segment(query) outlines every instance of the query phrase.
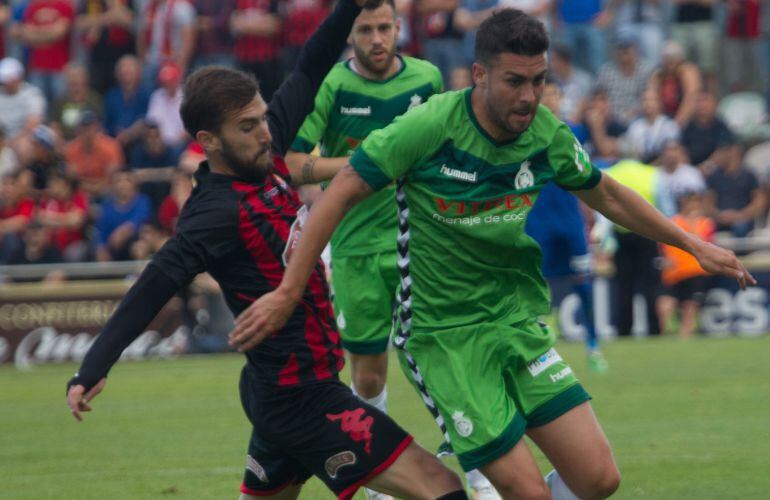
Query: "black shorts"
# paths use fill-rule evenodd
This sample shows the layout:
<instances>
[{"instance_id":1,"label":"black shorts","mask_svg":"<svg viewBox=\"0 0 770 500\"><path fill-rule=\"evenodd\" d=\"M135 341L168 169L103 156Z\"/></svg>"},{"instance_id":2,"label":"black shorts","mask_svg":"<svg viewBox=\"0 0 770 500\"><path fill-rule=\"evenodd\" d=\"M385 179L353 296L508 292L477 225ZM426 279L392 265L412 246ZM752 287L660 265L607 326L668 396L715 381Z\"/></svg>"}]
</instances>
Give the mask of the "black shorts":
<instances>
[{"instance_id":1,"label":"black shorts","mask_svg":"<svg viewBox=\"0 0 770 500\"><path fill-rule=\"evenodd\" d=\"M257 496L273 495L291 484L302 483L315 474L341 499L350 499L359 488L391 465L413 439L387 415L357 398L348 387L338 380L332 379L307 385L281 388L266 385L255 378L253 371L247 363L241 374L240 391L242 405L253 426L241 493Z\"/></svg>"},{"instance_id":2,"label":"black shorts","mask_svg":"<svg viewBox=\"0 0 770 500\"><path fill-rule=\"evenodd\" d=\"M679 302L690 301L694 301L699 304L703 304L705 300L705 296L711 284L711 277L707 276L696 276L696 277L685 279L665 288L663 295L667 295L676 298Z\"/></svg>"}]
</instances>

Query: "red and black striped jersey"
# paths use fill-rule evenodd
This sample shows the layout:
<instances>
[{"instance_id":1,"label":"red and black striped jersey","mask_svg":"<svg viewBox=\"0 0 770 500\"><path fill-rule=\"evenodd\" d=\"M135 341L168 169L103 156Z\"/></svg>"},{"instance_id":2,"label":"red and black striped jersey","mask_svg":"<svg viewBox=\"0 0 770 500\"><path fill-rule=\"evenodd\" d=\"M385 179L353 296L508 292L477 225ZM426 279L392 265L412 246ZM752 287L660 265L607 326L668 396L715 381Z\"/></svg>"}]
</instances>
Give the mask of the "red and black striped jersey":
<instances>
[{"instance_id":1,"label":"red and black striped jersey","mask_svg":"<svg viewBox=\"0 0 770 500\"><path fill-rule=\"evenodd\" d=\"M196 174L197 184L179 217L176 234L164 245L125 296L84 358L79 372L72 381L89 389L105 377L124 349L141 333L169 299L201 272L208 271L218 282L233 313L237 315L253 301L279 285L302 219L303 209L296 193L290 186L290 178L282 158L305 118L313 109L315 95L328 71L336 62L345 45L346 36L360 10L353 0L340 0L335 9L302 49L296 67L268 104L267 120L270 128L275 165L274 172L261 183L251 183L238 178L211 172L204 161ZM296 309L284 328L247 353L248 361L267 385L282 386L303 384L334 377L342 367L343 359L324 274L323 263L319 262Z\"/></svg>"},{"instance_id":2,"label":"red and black striped jersey","mask_svg":"<svg viewBox=\"0 0 770 500\"><path fill-rule=\"evenodd\" d=\"M261 184L248 183L237 178L210 172L205 162L196 174L196 186L178 221L177 234L153 259L151 263L181 286L205 269L219 284L230 309L236 316L259 297L277 288L281 281L289 255L301 227L306 210L288 181L289 176L282 158L275 156L275 171ZM330 301L323 263L319 261L300 302L284 328L246 354L261 380L279 385L291 385L334 377L343 366L343 358Z\"/></svg>"}]
</instances>

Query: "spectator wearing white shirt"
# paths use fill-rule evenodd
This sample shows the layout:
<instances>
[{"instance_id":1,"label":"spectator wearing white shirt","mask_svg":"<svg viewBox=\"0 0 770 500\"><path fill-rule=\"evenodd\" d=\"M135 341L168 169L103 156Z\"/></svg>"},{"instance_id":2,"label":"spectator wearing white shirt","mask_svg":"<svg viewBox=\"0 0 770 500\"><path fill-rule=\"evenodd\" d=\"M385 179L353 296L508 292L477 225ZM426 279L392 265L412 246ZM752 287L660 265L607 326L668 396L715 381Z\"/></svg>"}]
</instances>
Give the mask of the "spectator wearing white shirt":
<instances>
[{"instance_id":1,"label":"spectator wearing white shirt","mask_svg":"<svg viewBox=\"0 0 770 500\"><path fill-rule=\"evenodd\" d=\"M41 90L24 80L24 68L18 60L11 58L5 58L0 61L0 127L4 128L9 146L15 150L22 165L29 162L32 154L31 133L44 119L46 111L46 100Z\"/></svg>"},{"instance_id":2,"label":"spectator wearing white shirt","mask_svg":"<svg viewBox=\"0 0 770 500\"><path fill-rule=\"evenodd\" d=\"M620 149L627 155L638 159L645 163L649 163L655 160L661 153L668 142L674 140L678 141L680 137L680 129L676 122L662 113L662 107L659 95L653 89L647 89L642 96L642 116L631 123L626 133L621 140Z\"/></svg>"},{"instance_id":3,"label":"spectator wearing white shirt","mask_svg":"<svg viewBox=\"0 0 770 500\"><path fill-rule=\"evenodd\" d=\"M183 98L183 92L181 87L182 73L179 67L172 63L165 63L158 74L158 80L160 87L151 94L147 115L147 119L157 125L163 142L174 151L177 159L187 143L189 138L181 119L179 112Z\"/></svg>"},{"instance_id":4,"label":"spectator wearing white shirt","mask_svg":"<svg viewBox=\"0 0 770 500\"><path fill-rule=\"evenodd\" d=\"M660 162L658 198L658 207L664 215L671 217L678 213L677 200L682 196L689 193L703 193L707 190L705 180L699 169L689 164L686 150L681 143L675 140L671 140L665 145L660 158Z\"/></svg>"}]
</instances>

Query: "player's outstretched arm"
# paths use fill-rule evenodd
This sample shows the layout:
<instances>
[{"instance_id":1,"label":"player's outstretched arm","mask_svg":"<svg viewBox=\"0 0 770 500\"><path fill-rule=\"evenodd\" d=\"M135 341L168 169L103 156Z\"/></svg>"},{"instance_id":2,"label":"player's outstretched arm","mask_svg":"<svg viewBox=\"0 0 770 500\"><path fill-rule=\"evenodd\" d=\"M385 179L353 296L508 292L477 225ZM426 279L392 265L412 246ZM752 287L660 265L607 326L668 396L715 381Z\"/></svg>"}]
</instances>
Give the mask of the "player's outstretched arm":
<instances>
[{"instance_id":1,"label":"player's outstretched arm","mask_svg":"<svg viewBox=\"0 0 770 500\"><path fill-rule=\"evenodd\" d=\"M706 271L735 278L743 290L748 285L755 285L756 281L739 261L733 252L704 241L694 235L687 233L673 223L634 191L622 185L607 175L603 175L598 185L591 189L574 191L575 195L592 208L598 211L614 222L640 235L659 242L680 248L692 254Z\"/></svg>"},{"instance_id":2,"label":"player's outstretched arm","mask_svg":"<svg viewBox=\"0 0 770 500\"><path fill-rule=\"evenodd\" d=\"M333 232L348 210L371 194L373 190L349 164L341 170L311 209L308 220L304 228L278 288L274 291L264 295L253 303L236 318L234 330L229 334L229 344L243 353L254 347L267 337L283 327L300 299L310 276L324 248L329 241Z\"/></svg>"},{"instance_id":3,"label":"player's outstretched arm","mask_svg":"<svg viewBox=\"0 0 770 500\"><path fill-rule=\"evenodd\" d=\"M178 290L179 286L154 265L149 265L128 292L88 351L79 370L67 384L67 394L68 404L74 416L79 422L83 419L80 412L91 411L89 403L104 388L107 374L125 348L142 333L159 311Z\"/></svg>"}]
</instances>

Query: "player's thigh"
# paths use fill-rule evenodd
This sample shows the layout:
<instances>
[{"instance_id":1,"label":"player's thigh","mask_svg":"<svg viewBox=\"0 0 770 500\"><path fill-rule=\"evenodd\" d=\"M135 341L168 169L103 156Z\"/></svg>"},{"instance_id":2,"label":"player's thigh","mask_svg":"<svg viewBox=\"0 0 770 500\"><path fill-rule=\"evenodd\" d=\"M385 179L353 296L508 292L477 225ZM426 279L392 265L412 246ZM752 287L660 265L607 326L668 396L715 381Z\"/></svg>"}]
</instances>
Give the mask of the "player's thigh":
<instances>
[{"instance_id":1,"label":"player's thigh","mask_svg":"<svg viewBox=\"0 0 770 500\"><path fill-rule=\"evenodd\" d=\"M616 490L620 479L619 472L608 440L597 420L589 402L584 402L545 425L529 428L527 434L543 452L573 492L580 498L594 498L608 496Z\"/></svg>"},{"instance_id":2,"label":"player's thigh","mask_svg":"<svg viewBox=\"0 0 770 500\"><path fill-rule=\"evenodd\" d=\"M481 471L493 484L499 493L505 498L524 498L529 499L544 498L550 498L547 487L534 458L524 439L520 441L504 455L492 462L481 467Z\"/></svg>"},{"instance_id":3,"label":"player's thigh","mask_svg":"<svg viewBox=\"0 0 770 500\"><path fill-rule=\"evenodd\" d=\"M396 271L394 259L392 263L393 269L386 269L380 264L388 254L374 254L365 256L337 257L333 259L333 271L334 307L343 347L353 354L378 354L386 351L392 326L393 302L397 288L390 276Z\"/></svg>"},{"instance_id":4,"label":"player's thigh","mask_svg":"<svg viewBox=\"0 0 770 500\"><path fill-rule=\"evenodd\" d=\"M433 416L465 471L472 470L495 460L514 447L524 434L525 419L517 410L513 399L507 394L503 380L503 370L500 340L510 333L509 329L491 323L413 334L398 353L403 371Z\"/></svg>"},{"instance_id":5,"label":"player's thigh","mask_svg":"<svg viewBox=\"0 0 770 500\"><path fill-rule=\"evenodd\" d=\"M387 415L357 398L347 386L337 381L313 384L302 393L293 396L287 407L292 409L291 413L281 412L280 418L274 419L269 431L282 446L286 453L325 483L329 489L342 498L349 498L362 486L387 469L396 461L412 441L411 437Z\"/></svg>"},{"instance_id":6,"label":"player's thigh","mask_svg":"<svg viewBox=\"0 0 770 500\"><path fill-rule=\"evenodd\" d=\"M462 489L462 483L455 473L446 468L437 458L413 442L404 451L390 466L367 483L367 487L402 498L427 499L433 499L454 491Z\"/></svg>"},{"instance_id":7,"label":"player's thigh","mask_svg":"<svg viewBox=\"0 0 770 500\"><path fill-rule=\"evenodd\" d=\"M371 373L385 378L388 366L388 355L386 351L381 353L371 354L359 354L349 353L349 358L351 366L351 371L354 373Z\"/></svg>"}]
</instances>

